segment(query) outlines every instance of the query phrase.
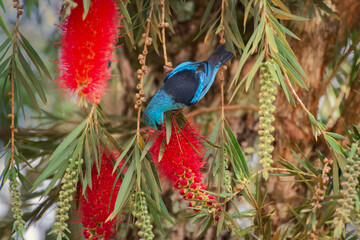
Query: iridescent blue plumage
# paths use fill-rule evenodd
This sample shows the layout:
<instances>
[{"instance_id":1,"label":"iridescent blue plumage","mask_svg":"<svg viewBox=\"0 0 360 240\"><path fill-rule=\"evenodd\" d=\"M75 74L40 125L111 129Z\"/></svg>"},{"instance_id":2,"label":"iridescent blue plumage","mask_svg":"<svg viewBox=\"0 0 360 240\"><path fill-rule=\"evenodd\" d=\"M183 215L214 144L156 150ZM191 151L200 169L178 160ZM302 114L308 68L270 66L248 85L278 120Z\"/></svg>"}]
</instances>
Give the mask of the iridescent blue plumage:
<instances>
[{"instance_id":1,"label":"iridescent blue plumage","mask_svg":"<svg viewBox=\"0 0 360 240\"><path fill-rule=\"evenodd\" d=\"M231 58L233 54L225 49L225 45L220 45L213 54L207 61L197 62L185 62L180 64L170 73L165 77L163 85L161 88L152 99L144 112L143 118L146 124L154 128L160 128L158 127L164 123L164 113L168 111L180 109L196 104L206 94L213 83L217 72L221 65Z\"/></svg>"}]
</instances>

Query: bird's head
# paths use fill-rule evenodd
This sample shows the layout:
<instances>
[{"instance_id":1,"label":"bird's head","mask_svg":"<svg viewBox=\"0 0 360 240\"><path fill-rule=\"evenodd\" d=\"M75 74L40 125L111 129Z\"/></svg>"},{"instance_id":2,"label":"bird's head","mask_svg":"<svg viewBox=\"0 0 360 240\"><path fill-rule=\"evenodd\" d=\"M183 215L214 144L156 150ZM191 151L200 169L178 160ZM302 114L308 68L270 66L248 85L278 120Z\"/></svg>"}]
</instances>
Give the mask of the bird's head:
<instances>
[{"instance_id":1,"label":"bird's head","mask_svg":"<svg viewBox=\"0 0 360 240\"><path fill-rule=\"evenodd\" d=\"M155 129L160 130L162 125L164 121L164 112L159 110L160 109L148 108L150 107L146 108L143 114L143 119L146 124Z\"/></svg>"}]
</instances>

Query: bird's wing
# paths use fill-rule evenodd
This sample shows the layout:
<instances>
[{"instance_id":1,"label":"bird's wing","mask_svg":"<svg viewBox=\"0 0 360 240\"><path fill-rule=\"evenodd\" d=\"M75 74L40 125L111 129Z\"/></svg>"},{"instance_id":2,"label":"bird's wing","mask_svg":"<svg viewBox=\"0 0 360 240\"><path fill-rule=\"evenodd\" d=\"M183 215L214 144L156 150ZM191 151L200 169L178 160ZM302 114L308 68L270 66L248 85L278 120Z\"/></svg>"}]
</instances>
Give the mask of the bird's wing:
<instances>
[{"instance_id":1,"label":"bird's wing","mask_svg":"<svg viewBox=\"0 0 360 240\"><path fill-rule=\"evenodd\" d=\"M198 67L195 72L196 78L200 79L199 80L199 86L192 100L192 104L194 104L204 97L204 96L208 91L212 84L214 80L215 75L213 70L210 64L206 61L202 62L200 62Z\"/></svg>"},{"instance_id":2,"label":"bird's wing","mask_svg":"<svg viewBox=\"0 0 360 240\"><path fill-rule=\"evenodd\" d=\"M167 76L161 89L162 89L173 99L175 103L179 103L184 104L188 106L192 105L192 100L196 93L198 89L199 83L199 79L196 75L196 70L199 65L199 63L186 62L179 65Z\"/></svg>"},{"instance_id":3,"label":"bird's wing","mask_svg":"<svg viewBox=\"0 0 360 240\"><path fill-rule=\"evenodd\" d=\"M188 60L188 62L184 62L180 64L171 72L166 76L164 80L164 84L165 84L167 80L180 71L187 70L193 70L195 71L197 67L198 63L189 62Z\"/></svg>"}]
</instances>

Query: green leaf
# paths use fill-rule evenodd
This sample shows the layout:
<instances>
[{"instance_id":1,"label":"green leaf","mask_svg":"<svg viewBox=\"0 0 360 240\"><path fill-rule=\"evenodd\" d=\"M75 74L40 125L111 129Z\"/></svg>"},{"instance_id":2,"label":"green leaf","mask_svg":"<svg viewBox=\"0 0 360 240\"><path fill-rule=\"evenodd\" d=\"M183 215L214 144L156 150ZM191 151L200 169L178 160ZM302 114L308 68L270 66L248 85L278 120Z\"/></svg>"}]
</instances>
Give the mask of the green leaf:
<instances>
[{"instance_id":1,"label":"green leaf","mask_svg":"<svg viewBox=\"0 0 360 240\"><path fill-rule=\"evenodd\" d=\"M221 231L223 228L225 217L224 211L222 211L220 215L219 220L217 224L216 236L218 237L220 235Z\"/></svg>"},{"instance_id":2,"label":"green leaf","mask_svg":"<svg viewBox=\"0 0 360 240\"><path fill-rule=\"evenodd\" d=\"M291 151L297 160L309 173L313 173L316 177L319 173L314 167L309 160L305 159L305 161L301 159L298 155L299 154L296 154L291 148Z\"/></svg>"},{"instance_id":3,"label":"green leaf","mask_svg":"<svg viewBox=\"0 0 360 240\"><path fill-rule=\"evenodd\" d=\"M252 5L253 0L250 0L246 6L244 14L244 19L243 24L244 28L245 28L248 16L249 13Z\"/></svg>"},{"instance_id":4,"label":"green leaf","mask_svg":"<svg viewBox=\"0 0 360 240\"><path fill-rule=\"evenodd\" d=\"M133 189L133 187L135 180L135 176L134 172L135 168L134 167L135 163L133 161L127 170L127 171L122 182L120 189L117 196L113 212L109 216L106 221L114 219L123 207L130 194L130 193Z\"/></svg>"},{"instance_id":5,"label":"green leaf","mask_svg":"<svg viewBox=\"0 0 360 240\"><path fill-rule=\"evenodd\" d=\"M273 15L274 17L286 20L290 20L305 21L309 20L310 19L294 15L273 7L271 7L272 12L274 13Z\"/></svg>"},{"instance_id":6,"label":"green leaf","mask_svg":"<svg viewBox=\"0 0 360 240\"><path fill-rule=\"evenodd\" d=\"M39 66L42 70L48 77L51 81L52 79L51 75L49 72L47 68L42 60L38 54L27 39L20 33L21 38L22 42L21 43L28 54L29 56L32 55L35 60L36 61L33 61L34 64L38 64Z\"/></svg>"},{"instance_id":7,"label":"green leaf","mask_svg":"<svg viewBox=\"0 0 360 240\"><path fill-rule=\"evenodd\" d=\"M129 142L125 148L122 152L121 154L114 165L113 172L111 173L114 173L118 167L120 163L125 156L129 151L132 146L133 146L137 136L135 135Z\"/></svg>"},{"instance_id":8,"label":"green leaf","mask_svg":"<svg viewBox=\"0 0 360 240\"><path fill-rule=\"evenodd\" d=\"M211 0L207 3L207 7L203 15L203 17L201 21L200 28L201 29L206 21L212 9L213 3L214 5L215 0Z\"/></svg>"},{"instance_id":9,"label":"green leaf","mask_svg":"<svg viewBox=\"0 0 360 240\"><path fill-rule=\"evenodd\" d=\"M261 20L259 24L255 30L254 31L254 35L256 32L256 35L253 43L252 44L252 49L251 53L255 53L254 52L258 45L259 41L260 41L264 31L265 21L265 17L264 15L261 19Z\"/></svg>"},{"instance_id":10,"label":"green leaf","mask_svg":"<svg viewBox=\"0 0 360 240\"><path fill-rule=\"evenodd\" d=\"M126 8L123 3L123 1L119 1L118 4L120 10L123 16L125 16L126 20L128 23L132 24L132 21L130 16Z\"/></svg>"},{"instance_id":11,"label":"green leaf","mask_svg":"<svg viewBox=\"0 0 360 240\"><path fill-rule=\"evenodd\" d=\"M223 119L219 118L216 123L213 130L210 135L209 137L209 141L214 144L218 135L222 120Z\"/></svg>"},{"instance_id":12,"label":"green leaf","mask_svg":"<svg viewBox=\"0 0 360 240\"><path fill-rule=\"evenodd\" d=\"M241 169L243 172L246 178L250 178L250 172L240 146L235 136L232 131L230 126L228 122L226 121L225 131L226 135L228 138L230 143L234 149L236 154L235 155L239 157Z\"/></svg>"},{"instance_id":13,"label":"green leaf","mask_svg":"<svg viewBox=\"0 0 360 240\"><path fill-rule=\"evenodd\" d=\"M205 220L200 227L197 237L199 237L203 236L210 227L212 224L213 219L211 215L209 217L208 215L205 219Z\"/></svg>"},{"instance_id":14,"label":"green leaf","mask_svg":"<svg viewBox=\"0 0 360 240\"><path fill-rule=\"evenodd\" d=\"M268 42L270 46L274 52L274 53L278 53L278 49L275 42L273 30L268 26L270 25L266 25L265 28L266 35Z\"/></svg>"},{"instance_id":15,"label":"green leaf","mask_svg":"<svg viewBox=\"0 0 360 240\"><path fill-rule=\"evenodd\" d=\"M18 57L22 67L27 75L27 76L32 84L36 90L38 94L42 100L45 105L47 101L45 94L41 85L39 81L33 72L30 66L25 59L21 51L19 49L18 52Z\"/></svg>"},{"instance_id":16,"label":"green leaf","mask_svg":"<svg viewBox=\"0 0 360 240\"><path fill-rule=\"evenodd\" d=\"M55 171L57 170L64 165L68 165L66 163L68 160L68 156L72 153L76 146L75 142L62 151L62 153L56 158L51 158L46 168L40 175L36 180L32 187L30 190L31 193L36 188ZM56 174L51 180L55 182L59 179L56 177L60 177L61 174Z\"/></svg>"},{"instance_id":17,"label":"green leaf","mask_svg":"<svg viewBox=\"0 0 360 240\"><path fill-rule=\"evenodd\" d=\"M83 4L84 10L82 17L83 21L85 19L89 11L91 3L91 0L83 0Z\"/></svg>"},{"instance_id":18,"label":"green leaf","mask_svg":"<svg viewBox=\"0 0 360 240\"><path fill-rule=\"evenodd\" d=\"M257 71L259 68L264 58L265 52L265 50L263 50L258 56L256 61L249 73L248 72L247 76L245 91L247 92Z\"/></svg>"},{"instance_id":19,"label":"green leaf","mask_svg":"<svg viewBox=\"0 0 360 240\"><path fill-rule=\"evenodd\" d=\"M40 112L40 108L38 104L35 96L32 89L31 89L29 85L22 74L19 69L15 66L15 70L16 76L17 77L19 78L22 84L22 86L25 90L27 94L27 95L30 99L33 104L34 108L35 106L36 111Z\"/></svg>"},{"instance_id":20,"label":"green leaf","mask_svg":"<svg viewBox=\"0 0 360 240\"><path fill-rule=\"evenodd\" d=\"M336 139L345 139L345 137L339 134L331 132L327 132L325 133Z\"/></svg>"},{"instance_id":21,"label":"green leaf","mask_svg":"<svg viewBox=\"0 0 360 240\"><path fill-rule=\"evenodd\" d=\"M250 55L250 48L252 44L253 40L254 39L256 35L255 32L254 32L247 43L247 44L244 50L242 55L241 56L238 67L237 66L237 71L233 79L232 80L231 84L229 88L229 90L231 89L233 85L237 83L239 77L242 69L246 61ZM236 92L235 90L233 96L234 96Z\"/></svg>"},{"instance_id":22,"label":"green leaf","mask_svg":"<svg viewBox=\"0 0 360 240\"><path fill-rule=\"evenodd\" d=\"M6 25L1 16L0 17L0 26L5 33L9 39L13 40L13 38L8 29Z\"/></svg>"},{"instance_id":23,"label":"green leaf","mask_svg":"<svg viewBox=\"0 0 360 240\"><path fill-rule=\"evenodd\" d=\"M161 215L170 223L174 225L176 225L175 221L174 220L170 215L168 211L167 211L165 206L163 202L160 204L160 208L156 203L153 199L152 199L146 194L144 195L147 201L148 205L152 207ZM164 206L165 207L165 211L164 208Z\"/></svg>"},{"instance_id":24,"label":"green leaf","mask_svg":"<svg viewBox=\"0 0 360 240\"><path fill-rule=\"evenodd\" d=\"M336 152L341 154L343 151L342 147L341 146L332 136L327 133L329 132L326 132L325 135L324 134L326 140L332 149Z\"/></svg>"},{"instance_id":25,"label":"green leaf","mask_svg":"<svg viewBox=\"0 0 360 240\"><path fill-rule=\"evenodd\" d=\"M11 41L8 37L1 45L0 48L0 52L1 52L8 46ZM6 50L5 54L7 52Z\"/></svg>"},{"instance_id":26,"label":"green leaf","mask_svg":"<svg viewBox=\"0 0 360 240\"><path fill-rule=\"evenodd\" d=\"M2 0L0 0L0 5L4 12L6 13L6 10Z\"/></svg>"},{"instance_id":27,"label":"green leaf","mask_svg":"<svg viewBox=\"0 0 360 240\"><path fill-rule=\"evenodd\" d=\"M171 113L170 111L165 113L165 119L166 135L166 144L169 144L171 136L172 128L172 118ZM173 130L176 131L176 129Z\"/></svg>"}]
</instances>

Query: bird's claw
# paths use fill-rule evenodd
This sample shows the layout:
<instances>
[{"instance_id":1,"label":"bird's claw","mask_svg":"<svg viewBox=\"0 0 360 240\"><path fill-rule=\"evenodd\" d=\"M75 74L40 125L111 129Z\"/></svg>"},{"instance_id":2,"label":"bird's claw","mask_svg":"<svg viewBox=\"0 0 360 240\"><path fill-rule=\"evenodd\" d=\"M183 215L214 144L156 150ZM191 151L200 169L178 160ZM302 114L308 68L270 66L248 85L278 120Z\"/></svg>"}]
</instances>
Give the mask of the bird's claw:
<instances>
[{"instance_id":1,"label":"bird's claw","mask_svg":"<svg viewBox=\"0 0 360 240\"><path fill-rule=\"evenodd\" d=\"M174 70L175 69L166 65L164 65L164 73L168 74Z\"/></svg>"}]
</instances>

